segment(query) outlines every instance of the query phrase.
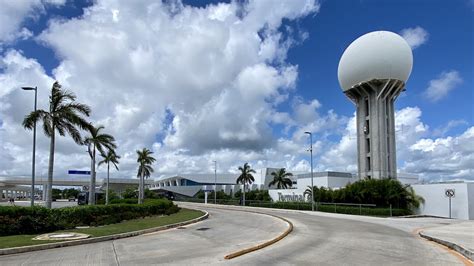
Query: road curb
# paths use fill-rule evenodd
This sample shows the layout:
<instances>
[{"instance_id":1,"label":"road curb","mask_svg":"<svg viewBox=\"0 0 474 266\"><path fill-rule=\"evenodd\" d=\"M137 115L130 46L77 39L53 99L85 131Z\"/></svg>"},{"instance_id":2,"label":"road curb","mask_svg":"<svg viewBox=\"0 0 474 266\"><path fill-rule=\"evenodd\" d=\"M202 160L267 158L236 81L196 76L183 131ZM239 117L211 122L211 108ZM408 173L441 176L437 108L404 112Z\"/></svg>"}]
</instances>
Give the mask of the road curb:
<instances>
[{"instance_id":1,"label":"road curb","mask_svg":"<svg viewBox=\"0 0 474 266\"><path fill-rule=\"evenodd\" d=\"M293 224L288 220L282 217L277 216L263 213L255 212L251 212L253 213L257 213L271 216L280 219L284 221L288 224L288 228L283 233L276 237L270 240L252 247L237 251L229 254L224 257L224 259L228 260L257 250L262 249L279 241L285 237L290 233L292 232L293 228Z\"/></svg>"},{"instance_id":2,"label":"road curb","mask_svg":"<svg viewBox=\"0 0 474 266\"><path fill-rule=\"evenodd\" d=\"M276 215L270 214L248 209L242 206L230 206L222 207L226 205L206 205L199 203L192 203L189 205L195 205L199 206L205 205L202 207L208 207L216 209L221 209L225 210L238 211L253 213L270 216L281 220L287 223L288 227L285 231L276 237L263 243L228 254L223 259L229 260L237 257L257 250L262 249L279 241L285 237L292 232L294 227L291 221L290 221L285 218ZM181 203L187 204L188 202L178 202L178 206Z\"/></svg>"},{"instance_id":3,"label":"road curb","mask_svg":"<svg viewBox=\"0 0 474 266\"><path fill-rule=\"evenodd\" d=\"M80 240L66 241L44 244L28 246L8 248L0 249L0 256L35 251L64 247L80 245L100 242L125 238L166 230L195 223L205 220L209 217L209 213L203 210L199 210L204 212L204 215L194 219L182 222L151 228L135 231L106 236L96 237L85 239Z\"/></svg>"},{"instance_id":4,"label":"road curb","mask_svg":"<svg viewBox=\"0 0 474 266\"><path fill-rule=\"evenodd\" d=\"M451 242L438 238L433 237L426 234L419 230L418 235L426 239L437 243L445 246L451 249L456 251L471 261L471 262L474 261L474 253L471 251L461 246Z\"/></svg>"}]
</instances>

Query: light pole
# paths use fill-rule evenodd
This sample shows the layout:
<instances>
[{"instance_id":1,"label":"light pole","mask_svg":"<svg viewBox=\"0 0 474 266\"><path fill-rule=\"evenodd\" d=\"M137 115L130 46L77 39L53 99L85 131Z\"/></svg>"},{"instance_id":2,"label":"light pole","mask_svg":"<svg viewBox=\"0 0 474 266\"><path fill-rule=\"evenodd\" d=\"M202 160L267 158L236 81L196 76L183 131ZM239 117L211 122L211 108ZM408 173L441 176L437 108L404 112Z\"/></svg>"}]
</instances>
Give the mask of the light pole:
<instances>
[{"instance_id":1,"label":"light pole","mask_svg":"<svg viewBox=\"0 0 474 266\"><path fill-rule=\"evenodd\" d=\"M216 172L217 166L217 161L213 161L214 163L215 180L214 195L214 204L217 204L216 198L217 186L217 176Z\"/></svg>"},{"instance_id":2,"label":"light pole","mask_svg":"<svg viewBox=\"0 0 474 266\"><path fill-rule=\"evenodd\" d=\"M311 166L311 195L312 211L314 211L314 192L313 175L313 166L312 145L312 133L310 132L305 132L306 135L307 133L310 137L310 150Z\"/></svg>"},{"instance_id":3,"label":"light pole","mask_svg":"<svg viewBox=\"0 0 474 266\"><path fill-rule=\"evenodd\" d=\"M31 194L31 207L34 207L35 184L35 160L36 140L36 121L34 122L33 133L33 142L32 161L32 175ZM22 87L23 90L33 90L35 91L34 108L35 113L37 109L37 87Z\"/></svg>"}]
</instances>

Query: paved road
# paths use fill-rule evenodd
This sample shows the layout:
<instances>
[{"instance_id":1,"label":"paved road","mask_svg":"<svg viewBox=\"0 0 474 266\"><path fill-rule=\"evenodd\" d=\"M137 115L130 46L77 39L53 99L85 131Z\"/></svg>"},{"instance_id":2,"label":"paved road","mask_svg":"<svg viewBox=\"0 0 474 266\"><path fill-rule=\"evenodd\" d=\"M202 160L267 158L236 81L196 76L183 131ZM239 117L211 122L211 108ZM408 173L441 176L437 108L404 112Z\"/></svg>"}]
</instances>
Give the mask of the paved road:
<instances>
[{"instance_id":1,"label":"paved road","mask_svg":"<svg viewBox=\"0 0 474 266\"><path fill-rule=\"evenodd\" d=\"M244 212L223 210L214 210L209 210L210 216L208 220L179 229L173 229L163 232L153 233L136 237L98 243L12 255L0 256L0 265L102 265L173 264L188 265L216 263L224 262L224 256L230 253L274 238L287 228L287 224L281 220L265 215Z\"/></svg>"},{"instance_id":2,"label":"paved road","mask_svg":"<svg viewBox=\"0 0 474 266\"><path fill-rule=\"evenodd\" d=\"M165 264L186 265L209 264L260 265L382 265L462 265L460 260L448 251L416 237L410 232L418 222L405 222L401 220L368 218L349 216L325 215L317 215L308 213L267 210L262 211L280 215L292 221L295 227L291 234L279 242L267 248L227 261L223 259L226 254L272 238L285 230L287 224L268 216L238 211L217 209L200 205L184 204L208 210L211 216L208 220L182 229L178 229L119 240L79 246L0 257L0 265L31 265L35 264L48 265L90 265L105 264L110 265Z\"/></svg>"}]
</instances>

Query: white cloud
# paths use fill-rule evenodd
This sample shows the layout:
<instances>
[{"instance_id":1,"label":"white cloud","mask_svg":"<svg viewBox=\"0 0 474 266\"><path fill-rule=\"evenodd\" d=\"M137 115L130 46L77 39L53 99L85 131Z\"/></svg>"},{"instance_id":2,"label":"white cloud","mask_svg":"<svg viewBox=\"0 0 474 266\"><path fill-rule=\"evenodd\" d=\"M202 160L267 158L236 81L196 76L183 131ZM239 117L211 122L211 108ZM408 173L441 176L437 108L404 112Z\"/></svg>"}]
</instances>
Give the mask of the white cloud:
<instances>
[{"instance_id":1,"label":"white cloud","mask_svg":"<svg viewBox=\"0 0 474 266\"><path fill-rule=\"evenodd\" d=\"M296 19L318 11L319 5L311 0L285 1L276 6L273 1L250 1L244 4L234 2L197 8L183 5L180 1L160 2L149 0L138 3L134 1L99 1L85 11L82 17L69 20L51 20L48 27L36 40L52 48L60 60L60 65L53 71L55 79L78 95L78 101L89 104L93 111L91 119L116 137L122 157L120 176L135 176L135 149L152 146L156 153L158 174L164 172L205 170L216 155L226 171L242 161L271 161L285 162L299 159L289 159L270 148L274 142L270 125L279 105L295 87L299 68L284 61L291 40L278 31L283 19ZM29 109L27 104L19 103L15 95L20 95L25 102L31 101L31 96L16 89L23 85L37 84L40 89L40 106L45 107L46 95L53 81L35 60L25 58L18 52L12 51L20 65L7 63L13 56L6 55L2 58L5 71L0 78L0 101L5 102L1 111L1 140L8 144L15 143L4 155L6 162L19 159L19 153L24 154L23 164L5 164L0 171L11 174L28 173L24 165L28 165L31 135L20 127L21 121ZM69 167L88 168L88 159L83 147L76 146L66 138L59 138L56 174L62 174ZM47 170L48 140L40 133L38 137L38 169ZM20 106L23 110L13 111L14 106ZM25 136L18 139L15 134Z\"/></svg>"},{"instance_id":2,"label":"white cloud","mask_svg":"<svg viewBox=\"0 0 474 266\"><path fill-rule=\"evenodd\" d=\"M425 90L424 94L427 99L433 102L436 102L447 96L449 92L453 90L457 86L462 83L462 79L458 71L452 70L450 71L442 72L437 79L431 80L429 83L429 87Z\"/></svg>"},{"instance_id":3,"label":"white cloud","mask_svg":"<svg viewBox=\"0 0 474 266\"><path fill-rule=\"evenodd\" d=\"M474 127L470 127L465 132L458 136L432 139L421 139L409 147L412 154L409 161L406 162L404 166L405 171L420 174L421 178L435 180L458 179L472 179L474 174L474 146L471 144L474 143Z\"/></svg>"},{"instance_id":4,"label":"white cloud","mask_svg":"<svg viewBox=\"0 0 474 266\"><path fill-rule=\"evenodd\" d=\"M244 162L250 162L254 168L267 167L285 167L292 170L309 170L308 138L304 131L314 132L313 146L316 170L356 171L355 119L342 116L333 110L322 112L323 104L316 99L304 100L294 95L298 77L298 66L286 63L286 54L295 41L282 32L281 22L285 19L296 19L318 11L319 5L311 1L282 1L276 6L273 1L251 1L245 4L233 2L194 8L175 1L170 5L151 0L138 3L134 1L98 1L84 12L84 16L72 20L50 21L49 28L36 38L43 44L51 47L60 59L60 65L53 71L55 79L77 94L79 101L91 105L93 112L91 119L117 138L121 158L120 171L115 176L134 177L136 168L136 148L151 147L157 159L155 177L163 174L213 171L212 160L218 160L218 172L231 172ZM22 118L32 109L33 99L31 93L19 90L22 85L39 86L39 108L47 108L47 96L53 80L36 60L24 57L20 52L11 49L0 57L0 174L29 174L31 133L21 127ZM421 121L421 110L415 106L397 111L397 140L400 169L423 174L423 168L417 166L419 161L425 164L436 163L444 140L430 138L428 126ZM76 145L68 138L58 138L55 174L64 175L69 168L85 169L89 168L89 159L84 148ZM48 140L39 129L37 167L39 175L46 175L48 159ZM461 164L453 164L443 176L466 176L473 169L468 159ZM466 133L449 141L454 150L465 149L467 145L453 145L470 139ZM275 126L284 128L277 138L271 128ZM283 102L291 109L279 108ZM99 168L99 177L105 173ZM437 177L439 172L429 170Z\"/></svg>"},{"instance_id":5,"label":"white cloud","mask_svg":"<svg viewBox=\"0 0 474 266\"><path fill-rule=\"evenodd\" d=\"M44 14L45 10L48 5L52 5L57 7L65 4L67 0L19 0L17 1L2 1L0 11L0 52L3 45L11 43L18 39L25 39L30 38L33 34L31 31L23 26L24 22L29 19L37 20L41 14Z\"/></svg>"},{"instance_id":6,"label":"white cloud","mask_svg":"<svg viewBox=\"0 0 474 266\"><path fill-rule=\"evenodd\" d=\"M444 137L451 129L456 128L463 125L469 125L469 123L467 121L463 120L451 120L445 125L439 127L433 130L433 134L431 134L435 137Z\"/></svg>"},{"instance_id":7,"label":"white cloud","mask_svg":"<svg viewBox=\"0 0 474 266\"><path fill-rule=\"evenodd\" d=\"M400 33L404 39L408 42L412 49L415 49L428 41L429 37L429 33L426 30L419 26L412 28L407 28L403 29Z\"/></svg>"}]
</instances>

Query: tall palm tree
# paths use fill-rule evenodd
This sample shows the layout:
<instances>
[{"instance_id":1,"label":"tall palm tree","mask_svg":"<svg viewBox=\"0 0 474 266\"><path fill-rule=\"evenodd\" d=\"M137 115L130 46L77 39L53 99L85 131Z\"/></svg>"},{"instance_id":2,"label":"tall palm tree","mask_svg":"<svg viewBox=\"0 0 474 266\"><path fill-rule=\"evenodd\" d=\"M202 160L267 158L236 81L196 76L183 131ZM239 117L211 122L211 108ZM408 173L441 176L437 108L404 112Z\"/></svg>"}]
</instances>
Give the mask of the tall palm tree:
<instances>
[{"instance_id":1,"label":"tall palm tree","mask_svg":"<svg viewBox=\"0 0 474 266\"><path fill-rule=\"evenodd\" d=\"M91 158L91 175L89 193L89 205L95 205L95 196L96 174L95 168L96 164L96 150L102 154L108 151L116 149L116 146L114 137L108 134L102 133L101 130L105 128L103 126L95 127L91 125L88 127L90 135L85 139L84 143L88 148L88 152Z\"/></svg>"},{"instance_id":2,"label":"tall palm tree","mask_svg":"<svg viewBox=\"0 0 474 266\"><path fill-rule=\"evenodd\" d=\"M61 136L65 136L66 132L77 144L82 144L82 138L78 129L87 129L89 123L85 120L84 116L89 116L90 112L90 108L86 105L75 102L76 97L72 92L62 89L60 84L56 81L53 85L49 99L49 110L44 110L40 109L32 112L25 117L23 121L24 128L32 130L36 122L41 121L43 122L43 130L45 135L50 138L50 148L48 172L48 176L46 190L46 207L51 209L52 197L52 188L54 163L55 143L56 131Z\"/></svg>"},{"instance_id":3,"label":"tall palm tree","mask_svg":"<svg viewBox=\"0 0 474 266\"><path fill-rule=\"evenodd\" d=\"M137 177L140 178L139 183L139 197L138 202L139 204L143 203L144 197L144 178L149 178L154 171L154 170L151 165L157 160L155 158L151 156L154 153L152 152L146 148L143 148L141 151L139 150L136 151L138 156L137 162L139 163L138 171L137 173Z\"/></svg>"},{"instance_id":4,"label":"tall palm tree","mask_svg":"<svg viewBox=\"0 0 474 266\"><path fill-rule=\"evenodd\" d=\"M309 201L311 201L311 198L313 194L317 194L315 193L314 192L318 190L317 186L314 186L312 190L311 187L312 186L308 186L306 190L304 191L303 196L308 198ZM314 201L314 196L313 199Z\"/></svg>"},{"instance_id":5,"label":"tall palm tree","mask_svg":"<svg viewBox=\"0 0 474 266\"><path fill-rule=\"evenodd\" d=\"M114 150L108 150L107 153L101 153L103 160L98 163L98 167L99 166L103 164L107 164L107 175L106 194L106 205L110 204L109 203L109 182L110 168L110 164L111 164L117 169L115 170L119 170L118 166L117 165L119 164L118 159L122 158L116 154Z\"/></svg>"},{"instance_id":6,"label":"tall palm tree","mask_svg":"<svg viewBox=\"0 0 474 266\"><path fill-rule=\"evenodd\" d=\"M413 187L408 185L409 186L405 187L407 195L407 197L408 207L411 209L416 209L420 207L420 205L425 203L425 199L421 196L417 195L414 190Z\"/></svg>"},{"instance_id":7,"label":"tall palm tree","mask_svg":"<svg viewBox=\"0 0 474 266\"><path fill-rule=\"evenodd\" d=\"M289 172L288 171L287 173L285 168L280 168L278 171L270 173L275 178L269 183L269 187L276 185L278 189L286 189L290 187L292 187L293 183L291 179L287 177L293 176L293 174Z\"/></svg>"},{"instance_id":8,"label":"tall palm tree","mask_svg":"<svg viewBox=\"0 0 474 266\"><path fill-rule=\"evenodd\" d=\"M244 185L243 190L243 204L245 207L245 200L246 184L252 184L255 180L252 174L257 172L253 169L251 167L248 163L245 163L243 167L238 167L238 169L241 173L237 179L236 182Z\"/></svg>"}]
</instances>

